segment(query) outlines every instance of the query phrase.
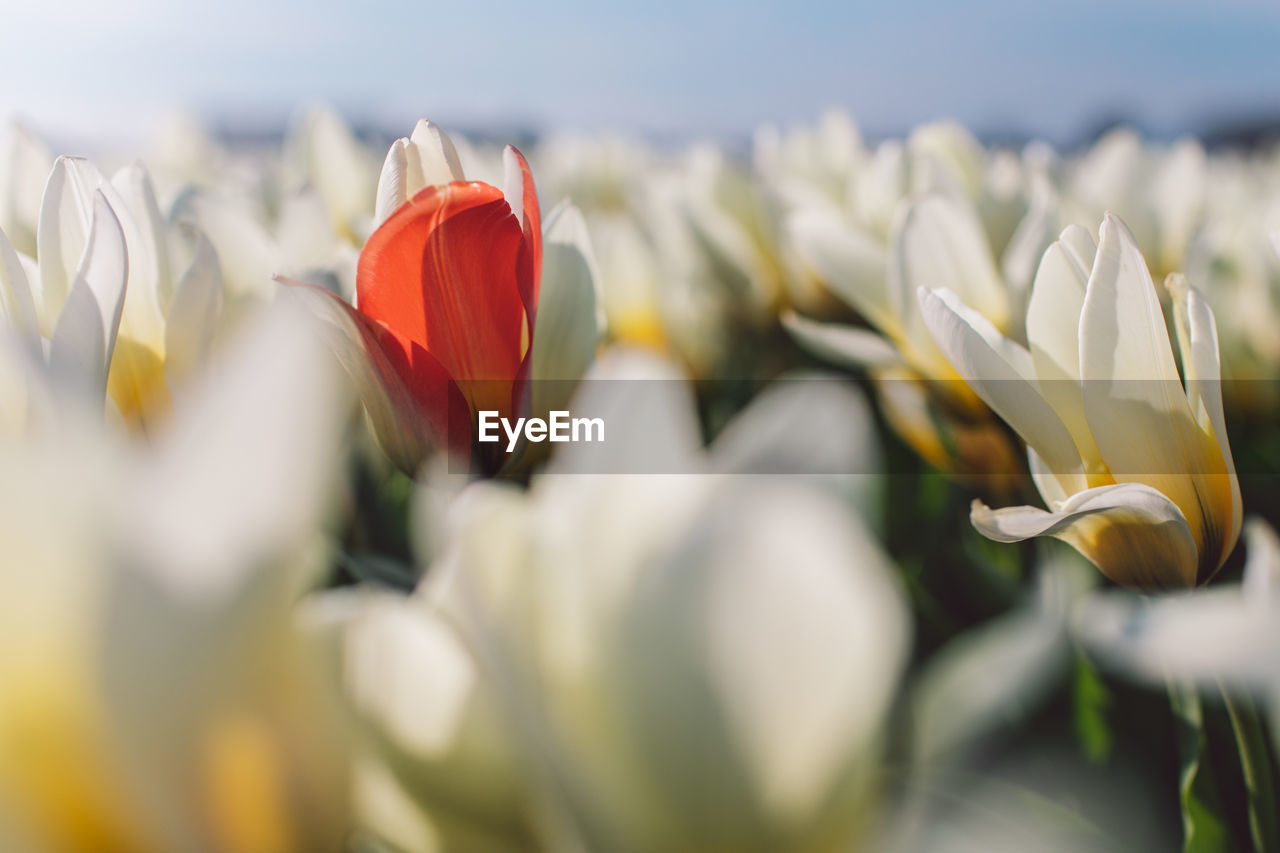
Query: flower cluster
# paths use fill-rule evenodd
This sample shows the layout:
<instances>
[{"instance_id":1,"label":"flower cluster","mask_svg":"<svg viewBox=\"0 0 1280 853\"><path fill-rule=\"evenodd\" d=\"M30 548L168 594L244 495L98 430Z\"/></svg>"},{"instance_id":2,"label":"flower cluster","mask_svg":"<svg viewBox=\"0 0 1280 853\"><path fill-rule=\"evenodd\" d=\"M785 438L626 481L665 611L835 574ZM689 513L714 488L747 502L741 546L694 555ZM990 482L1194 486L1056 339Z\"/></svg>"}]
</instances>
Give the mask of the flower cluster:
<instances>
[{"instance_id":1,"label":"flower cluster","mask_svg":"<svg viewBox=\"0 0 1280 853\"><path fill-rule=\"evenodd\" d=\"M34 851L816 850L1051 850L1280 849L1275 776L1278 677L1272 583L1280 570L1280 502L1267 476L1280 447L1265 421L1280 405L1280 261L1272 236L1280 193L1276 153L1208 151L1193 139L1162 146L1117 129L1080 152L989 147L948 121L870 146L838 111L809 127L759 130L745 158L711 145L659 150L634 139L548 136L520 149L452 136L426 119L387 146L318 108L301 115L276 151L225 144L187 119L169 124L144 161L56 156L33 132L12 126L0 148L0 632L0 849ZM545 435L571 414L600 426L589 440Z\"/></svg>"}]
</instances>

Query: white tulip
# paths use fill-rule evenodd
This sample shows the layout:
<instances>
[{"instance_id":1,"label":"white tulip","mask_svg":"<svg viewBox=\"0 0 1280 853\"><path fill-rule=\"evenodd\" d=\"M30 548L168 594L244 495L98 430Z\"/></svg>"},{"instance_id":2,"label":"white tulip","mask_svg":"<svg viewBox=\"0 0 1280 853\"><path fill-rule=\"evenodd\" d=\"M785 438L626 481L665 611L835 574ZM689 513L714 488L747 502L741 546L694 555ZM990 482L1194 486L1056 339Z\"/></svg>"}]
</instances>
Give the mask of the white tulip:
<instances>
[{"instance_id":1,"label":"white tulip","mask_svg":"<svg viewBox=\"0 0 1280 853\"><path fill-rule=\"evenodd\" d=\"M69 422L58 440L0 440L5 477L0 487L0 523L7 554L0 580L0 680L0 838L22 850L238 851L335 849L346 832L346 749L327 674L295 625L293 601L314 579L316 545L340 456L334 452L349 410L343 387L299 315L276 310L261 321L146 449L120 447L93 425Z\"/></svg>"},{"instance_id":2,"label":"white tulip","mask_svg":"<svg viewBox=\"0 0 1280 853\"><path fill-rule=\"evenodd\" d=\"M1115 581L1134 586L1192 586L1206 581L1218 570L1234 546L1241 524L1240 491L1225 432L1216 329L1213 314L1199 293L1177 275L1165 282L1172 298L1183 371L1179 376L1156 290L1137 244L1121 221L1108 215L1102 223L1098 247L1084 229L1070 226L1045 254L1036 278L1027 317L1028 349L1006 338L951 292L919 291L924 317L938 344L968 383L1026 442L1032 474L1049 511L1024 506L993 511L975 501L972 522L984 535L1006 542L1048 534L1071 543Z\"/></svg>"},{"instance_id":3,"label":"white tulip","mask_svg":"<svg viewBox=\"0 0 1280 853\"><path fill-rule=\"evenodd\" d=\"M39 263L34 302L42 329L51 336L50 359L56 362L59 338L84 343L92 339L84 331L63 332L59 329L83 313L105 326L96 336L105 342L101 368L107 371L105 387L126 423L143 428L153 427L172 407L172 387L180 387L201 365L209 353L221 306L222 282L218 260L209 243L198 234L193 241L161 215L148 174L139 163L122 169L109 181L88 161L78 158L58 158L45 189L38 236ZM95 197L105 207L120 234L108 242L123 244L124 252L118 262L125 281L100 273L111 280L94 289L95 303L91 306L74 296L73 278L90 257L97 238L94 223L100 214L94 207Z\"/></svg>"},{"instance_id":4,"label":"white tulip","mask_svg":"<svg viewBox=\"0 0 1280 853\"><path fill-rule=\"evenodd\" d=\"M883 725L904 664L908 641L905 609L884 556L824 477L750 476L784 469L796 473L865 468L870 421L862 402L828 383L795 382L760 400L705 453L687 387L669 366L633 352L603 360L573 405L584 411L602 411L619 432L604 444L566 445L526 492L493 483L471 485L454 502L446 520L427 525L446 532L438 557L411 601L346 629L349 642L393 634L417 663L417 677L384 677L401 653L391 650L348 658L349 673L406 794L416 798L429 825L447 842L502 832L509 846L532 834L551 850L582 843L594 849L701 849L749 844L841 846L861 836L871 819ZM486 751L476 739L492 706L500 715ZM814 422L842 424L833 435ZM472 787L487 772L493 784ZM521 796L511 797L512 773Z\"/></svg>"}]
</instances>

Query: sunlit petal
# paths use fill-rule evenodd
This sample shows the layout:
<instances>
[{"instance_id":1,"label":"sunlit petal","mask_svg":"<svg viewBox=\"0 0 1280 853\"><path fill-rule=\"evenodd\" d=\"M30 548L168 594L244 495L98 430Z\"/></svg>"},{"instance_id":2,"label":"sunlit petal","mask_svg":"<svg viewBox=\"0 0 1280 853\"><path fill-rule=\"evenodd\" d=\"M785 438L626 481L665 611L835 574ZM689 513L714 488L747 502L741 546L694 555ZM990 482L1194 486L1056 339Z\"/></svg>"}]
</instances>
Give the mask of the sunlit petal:
<instances>
[{"instance_id":1,"label":"sunlit petal","mask_svg":"<svg viewBox=\"0 0 1280 853\"><path fill-rule=\"evenodd\" d=\"M1151 487L1133 482L1094 488L1074 494L1052 512L1026 506L993 510L976 500L971 510L971 521L983 535L1001 542L1014 542L1049 534L1072 545L1115 582L1141 588L1168 588L1195 585L1200 556L1185 519L1177 505Z\"/></svg>"}]
</instances>

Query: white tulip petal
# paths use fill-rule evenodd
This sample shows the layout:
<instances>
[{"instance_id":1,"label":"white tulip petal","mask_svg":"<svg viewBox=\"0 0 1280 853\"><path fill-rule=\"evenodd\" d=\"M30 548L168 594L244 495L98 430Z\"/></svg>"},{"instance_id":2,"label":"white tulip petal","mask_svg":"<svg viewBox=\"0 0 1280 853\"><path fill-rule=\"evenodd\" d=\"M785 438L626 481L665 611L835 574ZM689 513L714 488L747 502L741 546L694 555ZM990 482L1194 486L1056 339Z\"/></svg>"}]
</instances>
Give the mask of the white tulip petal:
<instances>
[{"instance_id":1,"label":"white tulip petal","mask_svg":"<svg viewBox=\"0 0 1280 853\"><path fill-rule=\"evenodd\" d=\"M875 370L872 374L881 410L892 429L907 441L915 451L937 468L947 471L954 461L950 449L943 436L928 385L910 368L889 367Z\"/></svg>"},{"instance_id":2,"label":"white tulip petal","mask_svg":"<svg viewBox=\"0 0 1280 853\"><path fill-rule=\"evenodd\" d=\"M1149 187L1150 203L1158 218L1160 241L1158 262L1166 270L1182 268L1187 246L1201 221L1205 202L1208 167L1206 153L1200 143L1193 139L1183 139L1176 143L1164 158Z\"/></svg>"},{"instance_id":3,"label":"white tulip petal","mask_svg":"<svg viewBox=\"0 0 1280 853\"><path fill-rule=\"evenodd\" d=\"M1008 297L1004 284L997 271L980 224L971 206L952 198L935 195L923 198L910 206L892 247L894 258L900 269L901 303L905 310L914 310L910 297L919 288L952 291L998 328L1006 328L1010 319Z\"/></svg>"},{"instance_id":4,"label":"white tulip petal","mask_svg":"<svg viewBox=\"0 0 1280 853\"><path fill-rule=\"evenodd\" d=\"M31 349L29 341L16 334L13 329L0 324L0 438L16 438L28 435L32 426L39 428L56 423L58 414L44 366L42 354Z\"/></svg>"},{"instance_id":5,"label":"white tulip petal","mask_svg":"<svg viewBox=\"0 0 1280 853\"><path fill-rule=\"evenodd\" d=\"M1043 380L1080 380L1079 336L1079 320L1084 301L1092 257L1091 253L1085 266L1065 241L1061 240L1050 245L1045 251L1036 274L1027 311L1027 337L1038 377Z\"/></svg>"},{"instance_id":6,"label":"white tulip petal","mask_svg":"<svg viewBox=\"0 0 1280 853\"><path fill-rule=\"evenodd\" d=\"M504 170L503 193L512 213L523 226L527 224L524 210L525 184L525 175L515 151L510 145L503 150L503 164Z\"/></svg>"},{"instance_id":7,"label":"white tulip petal","mask_svg":"<svg viewBox=\"0 0 1280 853\"><path fill-rule=\"evenodd\" d=\"M1199 291L1188 284L1182 275L1170 275L1166 287L1172 296L1174 317L1180 345L1187 397L1201 430L1211 435L1218 445L1231 489L1231 514L1229 531L1224 541L1220 561L1225 561L1240 532L1243 515L1242 498L1228 439L1223 406L1218 334L1213 311Z\"/></svg>"},{"instance_id":8,"label":"white tulip petal","mask_svg":"<svg viewBox=\"0 0 1280 853\"><path fill-rule=\"evenodd\" d=\"M308 184L322 197L332 230L338 235L349 236L354 228L362 227L371 213L372 201L375 196L370 155L341 116L328 107L317 107L307 111L286 143L286 167L292 170L289 190Z\"/></svg>"},{"instance_id":9,"label":"white tulip petal","mask_svg":"<svg viewBox=\"0 0 1280 853\"><path fill-rule=\"evenodd\" d=\"M1060 233L1059 240L1065 250L1083 270L1086 280L1092 268L1097 249L1097 244L1089 230L1077 224L1070 224Z\"/></svg>"},{"instance_id":10,"label":"white tulip petal","mask_svg":"<svg viewBox=\"0 0 1280 853\"><path fill-rule=\"evenodd\" d=\"M398 747L420 758L441 756L454 746L478 678L474 662L455 633L421 607L398 595L371 595L361 602L356 616L350 619L343 634L346 680L358 710Z\"/></svg>"},{"instance_id":11,"label":"white tulip petal","mask_svg":"<svg viewBox=\"0 0 1280 853\"><path fill-rule=\"evenodd\" d=\"M56 160L49 148L20 123L12 122L0 143L0 229L5 232L16 250L24 255L35 256L37 251L36 234L41 202L47 180Z\"/></svg>"},{"instance_id":12,"label":"white tulip petal","mask_svg":"<svg viewBox=\"0 0 1280 853\"><path fill-rule=\"evenodd\" d=\"M850 182L850 206L857 214L860 220L868 223L876 234L882 238L887 237L893 224L897 207L907 192L907 166L905 149L899 140L886 140L880 144L860 174L858 180Z\"/></svg>"},{"instance_id":13,"label":"white tulip petal","mask_svg":"<svg viewBox=\"0 0 1280 853\"><path fill-rule=\"evenodd\" d=\"M298 275L316 268L326 269L330 266L335 253L338 236L334 229L324 198L317 190L308 186L287 195L281 202L275 224L276 258L277 268L272 272Z\"/></svg>"},{"instance_id":14,"label":"white tulip petal","mask_svg":"<svg viewBox=\"0 0 1280 853\"><path fill-rule=\"evenodd\" d=\"M817 153L821 161L832 165L835 169L846 172L853 171L864 150L863 140L857 125L847 111L839 108L828 108L823 112L818 124L816 137Z\"/></svg>"},{"instance_id":15,"label":"white tulip petal","mask_svg":"<svg viewBox=\"0 0 1280 853\"><path fill-rule=\"evenodd\" d=\"M1246 543L1246 559L1242 583L1242 591L1246 600L1254 607L1265 608L1273 607L1280 596L1280 538L1266 522L1259 518L1251 518L1244 528Z\"/></svg>"},{"instance_id":16,"label":"white tulip petal","mask_svg":"<svg viewBox=\"0 0 1280 853\"><path fill-rule=\"evenodd\" d=\"M510 484L491 481L471 484L460 492L447 511L446 525L452 547L440 564L423 579L415 594L482 646L506 638L513 642L515 655L534 664L541 650L536 643L538 629L569 631L578 626L559 625L545 616L539 599L548 583L547 573L527 571L530 555L535 552L537 529L536 507ZM484 636L493 630L498 636Z\"/></svg>"},{"instance_id":17,"label":"white tulip petal","mask_svg":"<svg viewBox=\"0 0 1280 853\"><path fill-rule=\"evenodd\" d=\"M841 774L865 770L899 679L908 644L906 613L890 570L868 535L834 502L821 500L809 491L770 484L762 488L739 488L719 496L672 557L659 565L632 597L606 670L616 674L616 703L640 765L662 789L675 816L704 826L727 820L739 831L745 818L794 825L815 819ZM706 792L691 802L683 791Z\"/></svg>"},{"instance_id":18,"label":"white tulip petal","mask_svg":"<svg viewBox=\"0 0 1280 853\"><path fill-rule=\"evenodd\" d=\"M1079 325L1093 253L1091 239L1088 257L1082 262L1078 249L1070 244L1064 231L1063 238L1048 247L1036 273L1026 317L1027 337L1040 389L1071 434L1088 470L1102 470L1101 458L1089 429L1080 381Z\"/></svg>"},{"instance_id":19,"label":"white tulip petal","mask_svg":"<svg viewBox=\"0 0 1280 853\"><path fill-rule=\"evenodd\" d=\"M396 140L389 149L382 168L378 183L375 210L375 226L385 221L400 205L426 187L466 180L457 152L451 139L444 132L427 120L418 121L410 137Z\"/></svg>"},{"instance_id":20,"label":"white tulip petal","mask_svg":"<svg viewBox=\"0 0 1280 853\"><path fill-rule=\"evenodd\" d=\"M228 296L267 300L277 290L271 276L277 273L277 248L262 224L246 209L228 199L201 191L192 191L175 202L175 220L192 224L205 234L216 250Z\"/></svg>"},{"instance_id":21,"label":"white tulip petal","mask_svg":"<svg viewBox=\"0 0 1280 853\"><path fill-rule=\"evenodd\" d=\"M563 443L548 465L548 472L581 474L590 473L692 473L704 470L701 434L689 380L669 363L649 353L636 350L614 350L598 358L575 395L571 409L575 417L601 418L605 425L604 441Z\"/></svg>"},{"instance_id":22,"label":"white tulip petal","mask_svg":"<svg viewBox=\"0 0 1280 853\"><path fill-rule=\"evenodd\" d=\"M700 257L699 263L705 263L712 279L718 286L718 298L733 300L740 311L749 312L760 322L765 321L779 297L779 277L769 258L768 236L749 225L750 217L759 213L759 202L741 175L731 169L718 151L699 149L691 159L689 169L692 174L689 189L683 191L677 205L684 215L684 222Z\"/></svg>"},{"instance_id":23,"label":"white tulip petal","mask_svg":"<svg viewBox=\"0 0 1280 853\"><path fill-rule=\"evenodd\" d=\"M1189 526L1179 507L1155 489L1139 483L1124 483L1093 488L1073 494L1052 513L1026 505L993 510L975 499L971 509L971 522L981 534L999 542L1014 542L1045 535L1054 536L1072 545L1115 582L1142 588L1191 586L1196 584L1199 554Z\"/></svg>"},{"instance_id":24,"label":"white tulip petal","mask_svg":"<svg viewBox=\"0 0 1280 853\"><path fill-rule=\"evenodd\" d=\"M798 344L814 356L846 368L860 370L869 367L905 364L902 355L891 343L878 333L846 324L828 323L813 320L789 310L779 315L782 325Z\"/></svg>"},{"instance_id":25,"label":"white tulip petal","mask_svg":"<svg viewBox=\"0 0 1280 853\"><path fill-rule=\"evenodd\" d=\"M392 850L433 851L447 849L438 831L418 802L413 799L390 769L382 762L357 758L352 769L350 794L352 807L365 831L386 842ZM351 834L349 844L359 850L364 834L358 831Z\"/></svg>"},{"instance_id":26,"label":"white tulip petal","mask_svg":"<svg viewBox=\"0 0 1280 853\"><path fill-rule=\"evenodd\" d=\"M171 386L179 387L184 379L193 375L207 360L221 313L223 294L222 274L217 255L208 239L202 233L197 235L197 242L192 261L176 287L165 323L165 376Z\"/></svg>"},{"instance_id":27,"label":"white tulip petal","mask_svg":"<svg viewBox=\"0 0 1280 853\"><path fill-rule=\"evenodd\" d=\"M1032 447L1028 446L1027 451L1029 472L1041 497L1050 509L1057 509L1070 495L1063 480L1072 478L1063 478L1051 470Z\"/></svg>"},{"instance_id":28,"label":"white tulip petal","mask_svg":"<svg viewBox=\"0 0 1280 853\"><path fill-rule=\"evenodd\" d=\"M1000 268L1010 296L1012 312L1015 317L1021 314L1029 296L1037 267L1045 251L1053 241L1053 234L1059 219L1059 201L1047 178L1036 176L1032 191L1030 207L1019 222L1002 255Z\"/></svg>"},{"instance_id":29,"label":"white tulip petal","mask_svg":"<svg viewBox=\"0 0 1280 853\"><path fill-rule=\"evenodd\" d=\"M423 119L418 121L409 139L411 146L407 153L410 163L408 186L410 196L423 187L465 180L464 172L456 148L448 135L430 121Z\"/></svg>"},{"instance_id":30,"label":"white tulip petal","mask_svg":"<svg viewBox=\"0 0 1280 853\"><path fill-rule=\"evenodd\" d=\"M1100 243L1088 284L1080 325L1081 371L1086 418L1103 460L1118 482L1142 482L1154 486L1181 508L1201 550L1202 574L1205 578L1220 565L1232 522L1231 486L1219 446L1197 426L1175 365L1172 349L1157 294L1139 248L1124 224L1109 214L1102 223Z\"/></svg>"},{"instance_id":31,"label":"white tulip petal","mask_svg":"<svg viewBox=\"0 0 1280 853\"><path fill-rule=\"evenodd\" d=\"M98 405L105 395L107 378L125 300L128 274L128 260L124 234L119 221L101 191L94 191L92 224L82 259L59 317L49 348L49 366L54 379L83 403Z\"/></svg>"},{"instance_id":32,"label":"white tulip petal","mask_svg":"<svg viewBox=\"0 0 1280 853\"><path fill-rule=\"evenodd\" d=\"M294 303L282 300L268 309L227 352L227 360L210 371L203 388L176 411L170 431L157 443L155 460L141 478L136 506L121 511L135 513L129 528L137 533L132 553L180 595L194 597L232 595L261 567L296 552L317 527L328 506L329 487L343 458L332 450L338 446L351 408L341 374L329 356L308 315Z\"/></svg>"},{"instance_id":33,"label":"white tulip petal","mask_svg":"<svg viewBox=\"0 0 1280 853\"><path fill-rule=\"evenodd\" d=\"M402 138L393 142L389 149L383 164L378 183L375 207L374 226L382 224L409 197L408 188L408 173L407 140Z\"/></svg>"},{"instance_id":34,"label":"white tulip petal","mask_svg":"<svg viewBox=\"0 0 1280 853\"><path fill-rule=\"evenodd\" d=\"M922 125L914 129L908 137L907 146L913 161L913 190L918 193L941 191L960 197L976 198L983 189L983 148L968 130L956 122L944 120Z\"/></svg>"},{"instance_id":35,"label":"white tulip petal","mask_svg":"<svg viewBox=\"0 0 1280 853\"><path fill-rule=\"evenodd\" d=\"M1070 433L1037 387L1030 364L1030 354L998 334L985 319L970 310L952 294L921 289L919 295L924 320L939 347L974 391L1024 439L1060 478L1079 472L1081 459Z\"/></svg>"},{"instance_id":36,"label":"white tulip petal","mask_svg":"<svg viewBox=\"0 0 1280 853\"><path fill-rule=\"evenodd\" d=\"M1117 399L1146 402L1154 411L1169 415L1190 414L1174 358L1157 293L1138 245L1122 222L1109 214L1101 226L1101 238L1089 280L1080 319L1081 378L1086 381L1086 398L1100 402ZM1133 382L1131 388L1112 388L1116 382ZM1151 437L1144 434L1141 439L1145 444Z\"/></svg>"},{"instance_id":37,"label":"white tulip petal","mask_svg":"<svg viewBox=\"0 0 1280 853\"><path fill-rule=\"evenodd\" d=\"M317 320L311 331L320 338L351 379L381 448L395 464L406 471L414 471L430 449L445 446L445 436L436 434L432 425L414 415L418 406L399 374L376 345L368 340L359 324L370 322L331 292L316 286L280 278L286 286L280 298L297 300Z\"/></svg>"},{"instance_id":38,"label":"white tulip petal","mask_svg":"<svg viewBox=\"0 0 1280 853\"><path fill-rule=\"evenodd\" d=\"M40 266L41 313L47 330L51 330L69 293L89 235L93 205L93 192L103 184L103 178L94 167L84 158L58 157L46 185L37 230L37 254Z\"/></svg>"},{"instance_id":39,"label":"white tulip petal","mask_svg":"<svg viewBox=\"0 0 1280 853\"><path fill-rule=\"evenodd\" d=\"M600 277L584 219L578 209L570 204L559 206L548 216L543 243L542 276L530 359L531 397L531 414L541 418L554 409L566 409L576 384L594 359L605 321L598 301Z\"/></svg>"},{"instance_id":40,"label":"white tulip petal","mask_svg":"<svg viewBox=\"0 0 1280 853\"><path fill-rule=\"evenodd\" d=\"M794 215L787 224L790 241L803 262L819 272L829 289L872 324L889 335L900 335L902 330L898 312L890 303L886 280L887 251L885 246L869 234L842 221L834 211L810 207Z\"/></svg>"},{"instance_id":41,"label":"white tulip petal","mask_svg":"<svg viewBox=\"0 0 1280 853\"><path fill-rule=\"evenodd\" d=\"M129 312L137 312L145 300L146 310L152 320L158 322L173 293L173 282L166 236L167 224L161 214L152 181L146 170L139 162L115 172L111 180L111 186L132 221L128 223L122 221L130 254ZM135 302L139 303L139 308L132 307ZM115 202L110 194L107 200Z\"/></svg>"},{"instance_id":42,"label":"white tulip petal","mask_svg":"<svg viewBox=\"0 0 1280 853\"><path fill-rule=\"evenodd\" d=\"M1278 674L1274 650L1280 642L1280 627L1268 608L1249 606L1236 588L1214 588L1187 593L1165 595L1153 600L1117 593L1098 595L1081 603L1075 618L1074 633L1089 652L1110 668L1124 671L1163 686L1171 679L1192 680L1219 690L1224 681L1254 688L1267 684L1275 685Z\"/></svg>"},{"instance_id":43,"label":"white tulip petal","mask_svg":"<svg viewBox=\"0 0 1280 853\"><path fill-rule=\"evenodd\" d=\"M0 230L0 318L24 340L34 353L40 353L39 321L29 279L23 262L4 232Z\"/></svg>"},{"instance_id":44,"label":"white tulip petal","mask_svg":"<svg viewBox=\"0 0 1280 853\"><path fill-rule=\"evenodd\" d=\"M739 742L755 782L767 803L781 815L798 819L811 812L849 757L869 746L884 716L904 660L907 643L903 609L888 566L864 531L853 527L834 505L820 502L802 492L772 492L758 499L774 505L751 513L749 504L734 518L772 518L725 540L707 572L705 633L710 677L720 692L729 730Z\"/></svg>"},{"instance_id":45,"label":"white tulip petal","mask_svg":"<svg viewBox=\"0 0 1280 853\"><path fill-rule=\"evenodd\" d=\"M763 391L718 434L711 450L713 469L724 473L806 475L835 478L831 485L848 486L866 500L858 501L871 513L875 504L870 495L881 467L875 423L866 400L851 384L829 375L796 373L781 377Z\"/></svg>"}]
</instances>

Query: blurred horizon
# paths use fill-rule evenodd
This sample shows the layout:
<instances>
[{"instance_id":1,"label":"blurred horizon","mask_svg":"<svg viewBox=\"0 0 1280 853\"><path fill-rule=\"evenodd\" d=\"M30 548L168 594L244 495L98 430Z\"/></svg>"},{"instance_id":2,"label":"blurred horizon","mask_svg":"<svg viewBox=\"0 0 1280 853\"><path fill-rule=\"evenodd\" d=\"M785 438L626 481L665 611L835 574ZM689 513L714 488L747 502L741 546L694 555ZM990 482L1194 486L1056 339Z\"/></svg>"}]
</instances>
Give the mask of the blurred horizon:
<instances>
[{"instance_id":1,"label":"blurred horizon","mask_svg":"<svg viewBox=\"0 0 1280 853\"><path fill-rule=\"evenodd\" d=\"M845 109L869 139L897 136L926 121L951 117L992 143L1043 139L1064 150L1089 142L1101 129L1123 122L1158 140L1190 134L1214 140L1273 136L1280 123L1280 65L1273 56L1280 39L1280 8L1257 0L1230 0L1212 5L1141 0L1117 6L1092 0L1026 6L1005 0L981 0L962 9L931 0L886 7L813 1L798 3L658 2L639 8L611 8L570 0L532 6L507 0L484 7L377 0L357 10L330 0L265 3L236 0L180 8L154 0L127 0L109 7L78 0L11 10L0 44L0 118L16 118L61 148L136 144L175 109L194 116L225 138L273 140L306 105L328 103L367 135L403 136L419 116L479 136L535 136L561 131L637 136L660 142L705 139L731 143L745 140L761 125L791 126L815 121L828 107Z\"/></svg>"}]
</instances>

